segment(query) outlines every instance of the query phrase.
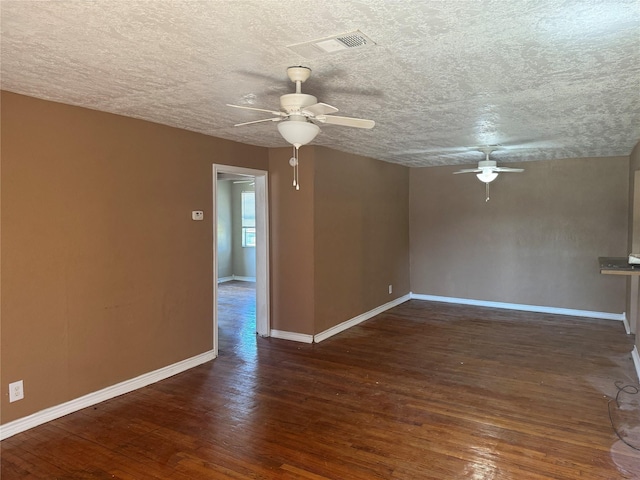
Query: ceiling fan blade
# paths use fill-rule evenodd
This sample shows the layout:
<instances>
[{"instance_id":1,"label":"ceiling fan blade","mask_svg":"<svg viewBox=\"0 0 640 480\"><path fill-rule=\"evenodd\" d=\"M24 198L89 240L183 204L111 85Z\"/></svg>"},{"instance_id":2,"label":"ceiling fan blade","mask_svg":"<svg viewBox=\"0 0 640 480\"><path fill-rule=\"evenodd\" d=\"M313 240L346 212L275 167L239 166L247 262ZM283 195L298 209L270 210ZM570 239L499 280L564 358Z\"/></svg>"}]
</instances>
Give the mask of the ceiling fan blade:
<instances>
[{"instance_id":1,"label":"ceiling fan blade","mask_svg":"<svg viewBox=\"0 0 640 480\"><path fill-rule=\"evenodd\" d=\"M501 167L496 167L492 170L496 172L506 172L517 173L524 172L524 169L519 168Z\"/></svg>"},{"instance_id":2,"label":"ceiling fan blade","mask_svg":"<svg viewBox=\"0 0 640 480\"><path fill-rule=\"evenodd\" d=\"M375 122L372 120L362 119L349 117L345 117L329 115L320 115L313 118L320 122L330 124L360 128L370 129L375 126Z\"/></svg>"},{"instance_id":3,"label":"ceiling fan blade","mask_svg":"<svg viewBox=\"0 0 640 480\"><path fill-rule=\"evenodd\" d=\"M337 108L327 104L321 102L303 108L301 113L307 113L312 116L325 115L334 113L339 112Z\"/></svg>"},{"instance_id":4,"label":"ceiling fan blade","mask_svg":"<svg viewBox=\"0 0 640 480\"><path fill-rule=\"evenodd\" d=\"M227 106L235 108L248 110L264 112L273 114L274 115L283 116L287 116L287 114L283 112L277 111L258 108L243 106L230 104L226 104Z\"/></svg>"},{"instance_id":5,"label":"ceiling fan blade","mask_svg":"<svg viewBox=\"0 0 640 480\"><path fill-rule=\"evenodd\" d=\"M276 121L280 121L283 119L280 117L276 117L274 118L262 119L260 120L245 122L233 125L236 126L241 126L258 123L271 121L276 122Z\"/></svg>"},{"instance_id":6,"label":"ceiling fan blade","mask_svg":"<svg viewBox=\"0 0 640 480\"><path fill-rule=\"evenodd\" d=\"M482 173L482 170L480 169L464 169L454 172L453 173L453 174L470 173Z\"/></svg>"}]
</instances>

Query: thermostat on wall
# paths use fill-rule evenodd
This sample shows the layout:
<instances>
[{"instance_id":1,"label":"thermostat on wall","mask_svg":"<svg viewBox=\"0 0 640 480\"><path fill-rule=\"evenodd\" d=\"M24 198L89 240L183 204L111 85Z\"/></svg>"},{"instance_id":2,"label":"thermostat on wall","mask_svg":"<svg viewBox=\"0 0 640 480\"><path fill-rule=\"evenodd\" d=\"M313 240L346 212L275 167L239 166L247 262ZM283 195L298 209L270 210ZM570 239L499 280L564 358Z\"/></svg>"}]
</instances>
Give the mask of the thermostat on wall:
<instances>
[{"instance_id":1,"label":"thermostat on wall","mask_svg":"<svg viewBox=\"0 0 640 480\"><path fill-rule=\"evenodd\" d=\"M204 216L203 215L203 211L192 211L192 220L199 221L203 220Z\"/></svg>"}]
</instances>

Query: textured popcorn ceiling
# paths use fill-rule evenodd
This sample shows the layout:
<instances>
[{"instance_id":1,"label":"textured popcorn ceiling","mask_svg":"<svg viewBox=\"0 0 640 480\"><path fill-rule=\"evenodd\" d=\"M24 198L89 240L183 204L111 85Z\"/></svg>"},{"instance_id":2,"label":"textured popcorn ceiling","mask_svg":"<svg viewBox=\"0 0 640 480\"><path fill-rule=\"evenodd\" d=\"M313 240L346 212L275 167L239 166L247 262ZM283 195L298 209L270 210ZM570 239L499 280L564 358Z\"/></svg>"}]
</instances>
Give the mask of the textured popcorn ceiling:
<instances>
[{"instance_id":1,"label":"textured popcorn ceiling","mask_svg":"<svg viewBox=\"0 0 640 480\"><path fill-rule=\"evenodd\" d=\"M314 144L412 166L476 163L482 156L475 147L494 143L504 146L493 156L501 162L599 156L628 155L640 136L640 0L618 1L574 0L413 0L310 1L300 0L101 0L1 1L1 83L4 90L157 122L241 142L269 147L287 146L272 122L239 127L232 124L268 117L260 113L229 108L227 102L277 110L280 95L294 91L286 75L287 66L306 65L314 71L302 91L341 109L338 114L376 120L373 131L324 124ZM372 48L354 49L306 58L286 46L360 29L377 44Z\"/></svg>"}]
</instances>

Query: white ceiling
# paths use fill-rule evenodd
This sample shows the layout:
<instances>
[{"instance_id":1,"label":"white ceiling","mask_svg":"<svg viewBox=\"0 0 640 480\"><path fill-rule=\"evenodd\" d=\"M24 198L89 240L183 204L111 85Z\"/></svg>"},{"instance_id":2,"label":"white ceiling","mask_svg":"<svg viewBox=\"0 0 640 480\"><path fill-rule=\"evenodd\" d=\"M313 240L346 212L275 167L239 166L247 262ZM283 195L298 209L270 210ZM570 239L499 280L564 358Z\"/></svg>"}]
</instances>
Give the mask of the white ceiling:
<instances>
[{"instance_id":1,"label":"white ceiling","mask_svg":"<svg viewBox=\"0 0 640 480\"><path fill-rule=\"evenodd\" d=\"M494 144L503 145L493 156L503 162L599 156L629 155L640 136L640 0L413 0L205 0L93 0L19 1L1 0L1 82L4 90L152 121L241 142L268 147L287 146L272 122L236 127L232 124L269 117L260 113L226 107L227 102L277 110L280 95L294 91L286 75L287 66L307 65L314 73L301 89L340 109L339 115L367 118L377 121L372 131L324 124L314 144L412 166L474 163L483 158L475 147ZM305 57L287 46L360 29L376 46Z\"/></svg>"}]
</instances>

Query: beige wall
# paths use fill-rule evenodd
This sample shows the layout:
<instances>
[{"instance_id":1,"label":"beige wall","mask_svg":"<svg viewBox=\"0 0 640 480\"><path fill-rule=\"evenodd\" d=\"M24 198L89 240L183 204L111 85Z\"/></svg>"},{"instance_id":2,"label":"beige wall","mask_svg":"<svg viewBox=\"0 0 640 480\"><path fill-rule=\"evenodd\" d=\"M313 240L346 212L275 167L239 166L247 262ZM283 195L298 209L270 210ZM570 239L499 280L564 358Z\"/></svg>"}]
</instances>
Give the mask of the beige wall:
<instances>
[{"instance_id":1,"label":"beige wall","mask_svg":"<svg viewBox=\"0 0 640 480\"><path fill-rule=\"evenodd\" d=\"M635 253L640 251L640 186L636 185L635 179L637 175L640 175L640 142L638 142L634 148L630 156L629 167L629 195L628 199L629 207L629 219L628 242L630 246L630 252L625 253ZM638 292L631 289L631 279L627 279L627 310L632 312L631 302L638 302ZM640 351L640 334L636 331L636 346ZM639 310L633 309L634 312Z\"/></svg>"},{"instance_id":2,"label":"beige wall","mask_svg":"<svg viewBox=\"0 0 640 480\"><path fill-rule=\"evenodd\" d=\"M409 293L409 224L408 217L409 195L409 168L324 148L317 147L316 155L314 240L315 246L315 334L320 332ZM388 285L393 285L393 294L388 293Z\"/></svg>"},{"instance_id":3,"label":"beige wall","mask_svg":"<svg viewBox=\"0 0 640 480\"><path fill-rule=\"evenodd\" d=\"M525 172L520 174L504 174L491 184L491 201L484 203L484 185L472 175L451 175L459 167L436 167L411 170L411 286L414 293L490 301L615 313L625 312L625 281L623 277L599 275L597 256L624 256L627 250L628 206L628 157L615 157L522 163Z\"/></svg>"},{"instance_id":4,"label":"beige wall","mask_svg":"<svg viewBox=\"0 0 640 480\"><path fill-rule=\"evenodd\" d=\"M267 170L268 150L137 120L3 92L1 99L2 131L1 158L2 163L1 328L2 424L212 349L212 163L222 163ZM25 400L8 404L7 383L24 379ZM204 222L191 221L190 211L205 210Z\"/></svg>"},{"instance_id":5,"label":"beige wall","mask_svg":"<svg viewBox=\"0 0 640 480\"><path fill-rule=\"evenodd\" d=\"M299 192L292 187L292 170L288 163L291 153L289 148L270 150L271 227L272 233L271 270L272 274L272 327L284 331L314 335L382 305L409 292L408 233L408 168L320 147L307 146L300 149L300 167L301 187ZM393 294L388 294L388 284L393 284Z\"/></svg>"},{"instance_id":6,"label":"beige wall","mask_svg":"<svg viewBox=\"0 0 640 480\"><path fill-rule=\"evenodd\" d=\"M300 161L299 172L301 189L296 191L292 186L292 169L288 163L291 156L291 148L270 149L269 154L270 228L271 321L272 329L309 335L314 334L314 255L314 196L315 148L303 146L300 150Z\"/></svg>"},{"instance_id":7,"label":"beige wall","mask_svg":"<svg viewBox=\"0 0 640 480\"><path fill-rule=\"evenodd\" d=\"M26 399L10 404L2 393L2 424L212 349L212 163L269 170L272 329L313 335L410 292L419 293L621 313L625 305L624 280L597 275L596 256L627 253L629 158L585 159L528 163L524 174L499 178L492 186L492 200L485 205L483 185L472 176L452 176L453 167L410 169L320 147L303 147L300 152L301 191L291 188L290 148L266 150L147 122L2 92L2 131L1 360L2 392L13 381L24 379ZM192 222L189 213L195 209L205 210L205 222ZM640 168L640 156L636 147L630 171ZM409 273L409 244L411 248L411 277Z\"/></svg>"}]
</instances>

